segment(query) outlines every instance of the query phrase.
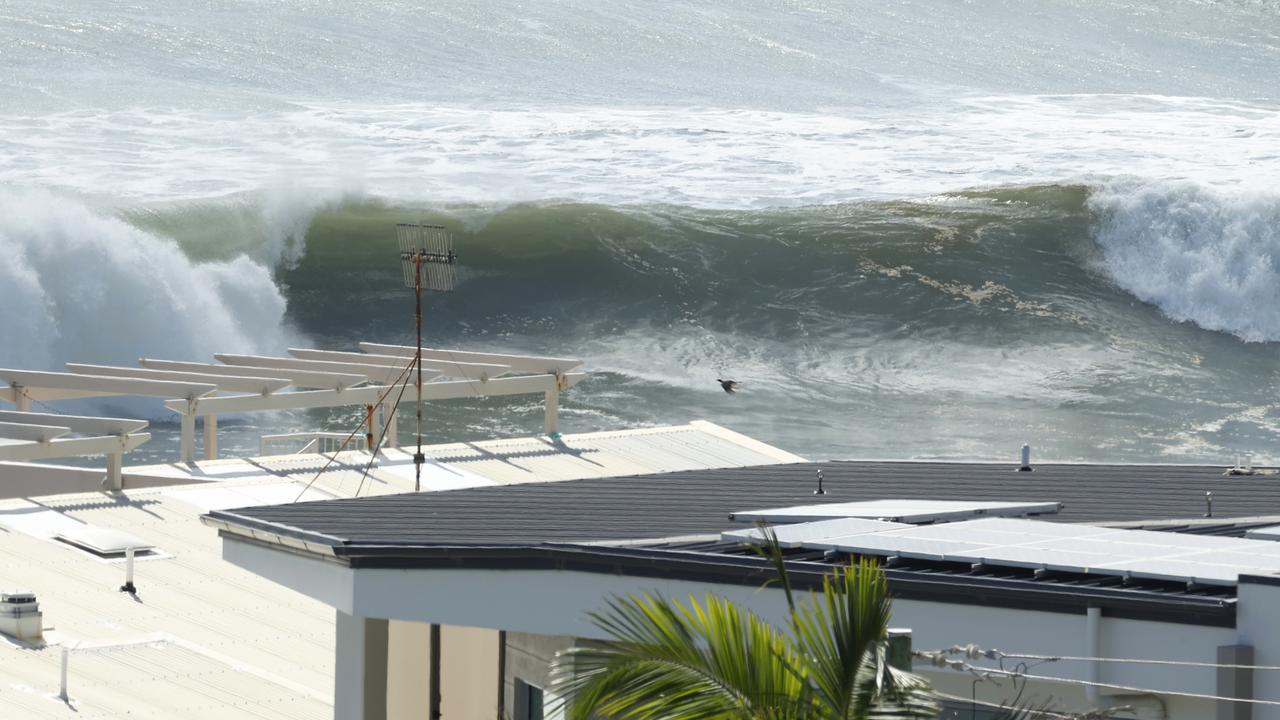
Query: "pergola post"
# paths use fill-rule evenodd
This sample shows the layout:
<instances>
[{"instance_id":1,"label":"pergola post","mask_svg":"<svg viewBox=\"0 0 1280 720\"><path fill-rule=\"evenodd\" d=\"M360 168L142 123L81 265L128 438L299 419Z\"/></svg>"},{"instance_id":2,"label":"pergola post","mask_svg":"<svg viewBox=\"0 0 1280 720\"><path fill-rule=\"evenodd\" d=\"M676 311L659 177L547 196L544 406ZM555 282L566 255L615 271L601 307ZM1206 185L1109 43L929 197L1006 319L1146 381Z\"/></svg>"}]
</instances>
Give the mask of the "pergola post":
<instances>
[{"instance_id":1,"label":"pergola post","mask_svg":"<svg viewBox=\"0 0 1280 720\"><path fill-rule=\"evenodd\" d=\"M203 437L204 457L207 461L216 459L218 454L217 439L217 414L208 414L203 416Z\"/></svg>"},{"instance_id":2,"label":"pergola post","mask_svg":"<svg viewBox=\"0 0 1280 720\"><path fill-rule=\"evenodd\" d=\"M15 383L11 386L14 392L14 401L17 411L26 412L30 411L30 404L31 400L24 387Z\"/></svg>"},{"instance_id":3,"label":"pergola post","mask_svg":"<svg viewBox=\"0 0 1280 720\"><path fill-rule=\"evenodd\" d=\"M106 454L106 468L107 472L104 484L104 488L109 491L118 491L122 489L122 480L123 452L114 452Z\"/></svg>"},{"instance_id":4,"label":"pergola post","mask_svg":"<svg viewBox=\"0 0 1280 720\"><path fill-rule=\"evenodd\" d=\"M384 445L389 448L398 448L398 427L395 406L390 404L383 404L383 423L386 428L385 435Z\"/></svg>"},{"instance_id":5,"label":"pergola post","mask_svg":"<svg viewBox=\"0 0 1280 720\"><path fill-rule=\"evenodd\" d=\"M545 391L545 401L544 432L548 434L559 432L558 417L559 387Z\"/></svg>"},{"instance_id":6,"label":"pergola post","mask_svg":"<svg viewBox=\"0 0 1280 720\"><path fill-rule=\"evenodd\" d=\"M195 417L192 411L191 403L188 403L187 411L181 414L180 443L180 462L187 463L193 463L195 455Z\"/></svg>"}]
</instances>

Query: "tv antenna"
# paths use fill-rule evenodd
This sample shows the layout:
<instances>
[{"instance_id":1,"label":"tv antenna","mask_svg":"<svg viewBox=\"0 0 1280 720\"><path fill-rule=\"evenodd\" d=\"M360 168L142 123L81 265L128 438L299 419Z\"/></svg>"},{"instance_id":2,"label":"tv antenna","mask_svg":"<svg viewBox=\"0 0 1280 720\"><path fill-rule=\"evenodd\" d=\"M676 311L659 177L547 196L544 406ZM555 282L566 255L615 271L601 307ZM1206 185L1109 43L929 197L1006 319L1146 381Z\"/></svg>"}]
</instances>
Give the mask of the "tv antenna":
<instances>
[{"instance_id":1,"label":"tv antenna","mask_svg":"<svg viewBox=\"0 0 1280 720\"><path fill-rule=\"evenodd\" d=\"M415 467L415 492L420 491L420 477L425 458L422 450L422 293L424 289L434 291L450 291L454 289L455 281L454 264L456 259L452 244L452 238L445 227L436 225L408 224L396 224L405 286L415 290L416 351L415 355L417 400L416 405L416 451L413 458Z\"/></svg>"}]
</instances>

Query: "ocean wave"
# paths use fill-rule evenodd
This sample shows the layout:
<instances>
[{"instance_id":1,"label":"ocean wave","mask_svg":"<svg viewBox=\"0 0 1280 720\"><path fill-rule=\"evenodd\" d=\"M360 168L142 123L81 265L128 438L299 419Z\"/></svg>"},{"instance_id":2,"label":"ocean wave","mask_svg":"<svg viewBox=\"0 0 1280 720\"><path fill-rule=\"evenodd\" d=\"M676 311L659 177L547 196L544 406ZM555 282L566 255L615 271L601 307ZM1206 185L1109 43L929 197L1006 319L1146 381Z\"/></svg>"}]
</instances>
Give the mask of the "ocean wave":
<instances>
[{"instance_id":1,"label":"ocean wave","mask_svg":"<svg viewBox=\"0 0 1280 720\"><path fill-rule=\"evenodd\" d=\"M222 261L194 262L170 239L139 228L72 198L43 191L1 190L0 199L0 319L0 363L9 366L55 369L67 360L132 365L142 355L207 361L214 351L268 352L286 347L293 335L286 319L286 299L274 281L270 267L241 255Z\"/></svg>"},{"instance_id":2,"label":"ocean wave","mask_svg":"<svg viewBox=\"0 0 1280 720\"><path fill-rule=\"evenodd\" d=\"M1140 299L1153 304L1174 320L1191 322L1206 329L1230 333L1247 341L1280 341L1280 195L1273 190L1209 187L1188 182L1162 182L1116 181L1100 187L1090 194L1089 207L1096 217L1095 239L1102 251L1104 271L1118 285Z\"/></svg>"}]
</instances>

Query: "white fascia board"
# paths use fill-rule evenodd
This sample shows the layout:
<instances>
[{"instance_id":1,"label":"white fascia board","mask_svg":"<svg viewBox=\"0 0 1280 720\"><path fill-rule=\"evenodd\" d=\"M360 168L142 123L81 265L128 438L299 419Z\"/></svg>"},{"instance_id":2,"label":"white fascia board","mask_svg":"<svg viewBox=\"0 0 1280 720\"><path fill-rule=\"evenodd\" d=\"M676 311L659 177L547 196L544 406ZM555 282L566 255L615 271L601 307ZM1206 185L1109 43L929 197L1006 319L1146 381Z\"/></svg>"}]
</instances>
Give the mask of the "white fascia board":
<instances>
[{"instance_id":1,"label":"white fascia board","mask_svg":"<svg viewBox=\"0 0 1280 720\"><path fill-rule=\"evenodd\" d=\"M422 348L423 358L430 360L441 360L472 363L491 363L511 366L516 372L545 373L564 373L581 366L584 362L575 359L476 352L459 350L428 348ZM366 342L360 342L359 347L367 353L405 357L413 357L417 351L417 347Z\"/></svg>"},{"instance_id":2,"label":"white fascia board","mask_svg":"<svg viewBox=\"0 0 1280 720\"><path fill-rule=\"evenodd\" d=\"M0 378L3 382L36 391L31 393L34 398L41 389L90 393L105 395L131 395L177 398L194 398L216 392L216 386L208 384L165 381L58 372L35 371L11 369L0 369Z\"/></svg>"},{"instance_id":3,"label":"white fascia board","mask_svg":"<svg viewBox=\"0 0 1280 720\"><path fill-rule=\"evenodd\" d=\"M218 391L243 392L266 394L291 386L293 382L286 378L277 377L233 376L222 376L206 373L99 365L72 363L67 363L66 367L73 372L78 373L118 377L214 384Z\"/></svg>"},{"instance_id":4,"label":"white fascia board","mask_svg":"<svg viewBox=\"0 0 1280 720\"><path fill-rule=\"evenodd\" d=\"M68 427L71 432L93 435L123 435L139 431L147 427L149 421L132 419L85 416L63 415L51 413L42 413L11 411L0 411L0 422L39 424Z\"/></svg>"},{"instance_id":5,"label":"white fascia board","mask_svg":"<svg viewBox=\"0 0 1280 720\"><path fill-rule=\"evenodd\" d=\"M290 355L300 359L329 361L404 367L408 356L400 356L295 348L288 348ZM430 368L447 376L468 379L485 379L502 376L513 371L512 367L504 364L459 362L442 360L438 358L429 358L431 363ZM424 371L428 370L425 363Z\"/></svg>"},{"instance_id":6,"label":"white fascia board","mask_svg":"<svg viewBox=\"0 0 1280 720\"><path fill-rule=\"evenodd\" d=\"M58 438L46 443L21 443L0 445L0 461L23 461L118 453L131 451L150 439L150 433L135 433L130 435L77 438Z\"/></svg>"},{"instance_id":7,"label":"white fascia board","mask_svg":"<svg viewBox=\"0 0 1280 720\"><path fill-rule=\"evenodd\" d=\"M250 366L272 368L309 370L325 372L340 372L364 374L370 381L384 385L394 384L404 373L405 366L385 366L344 362L309 360L293 358L227 354L215 354L216 359L229 365ZM441 374L435 368L423 366L423 372L431 377L437 377Z\"/></svg>"},{"instance_id":8,"label":"white fascia board","mask_svg":"<svg viewBox=\"0 0 1280 720\"><path fill-rule=\"evenodd\" d=\"M232 564L346 613L354 615L353 602L354 570L341 564L243 540L235 534L224 533L222 541L222 559ZM279 538L262 533L253 533L256 538L268 543L278 542Z\"/></svg>"},{"instance_id":9,"label":"white fascia board","mask_svg":"<svg viewBox=\"0 0 1280 720\"><path fill-rule=\"evenodd\" d=\"M200 373L218 376L249 377L263 376L288 378L295 387L340 390L368 382L369 378L362 373L346 373L324 372L306 370L247 366L233 366L222 364L212 364L144 358L139 358L139 364L148 368Z\"/></svg>"},{"instance_id":10,"label":"white fascia board","mask_svg":"<svg viewBox=\"0 0 1280 720\"><path fill-rule=\"evenodd\" d=\"M278 393L268 396L230 396L202 398L191 404L193 414L200 415L269 410L295 409L377 404L399 396L401 386L406 388L406 394L414 389L413 381L397 385L360 387L342 391L322 390ZM422 389L424 400L438 400L505 395L532 394L558 390L557 377L550 375L524 376L497 378L486 381L440 381L424 383ZM166 407L181 414L188 413L188 403L184 400L165 401ZM575 373L563 377L566 387L571 387L587 376L583 373Z\"/></svg>"},{"instance_id":11,"label":"white fascia board","mask_svg":"<svg viewBox=\"0 0 1280 720\"><path fill-rule=\"evenodd\" d=\"M17 423L0 420L0 437L10 439L42 443L46 443L54 439L71 433L70 427L27 423Z\"/></svg>"}]
</instances>

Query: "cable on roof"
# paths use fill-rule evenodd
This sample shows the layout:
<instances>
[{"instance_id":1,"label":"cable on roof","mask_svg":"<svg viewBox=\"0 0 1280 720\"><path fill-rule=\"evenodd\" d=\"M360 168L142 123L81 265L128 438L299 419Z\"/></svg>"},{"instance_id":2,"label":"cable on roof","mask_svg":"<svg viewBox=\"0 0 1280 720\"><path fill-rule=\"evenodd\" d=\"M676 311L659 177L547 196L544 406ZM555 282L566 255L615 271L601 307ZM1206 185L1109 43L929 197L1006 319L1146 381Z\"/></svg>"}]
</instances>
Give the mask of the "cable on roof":
<instances>
[{"instance_id":1,"label":"cable on roof","mask_svg":"<svg viewBox=\"0 0 1280 720\"><path fill-rule=\"evenodd\" d=\"M370 458L362 474L361 480L353 497L359 497L361 491L379 451L386 440L387 433L394 419L408 384L407 382L400 385L401 389L396 401L384 418L384 423L378 441L370 451ZM411 367L419 362L415 359Z\"/></svg>"},{"instance_id":2,"label":"cable on roof","mask_svg":"<svg viewBox=\"0 0 1280 720\"><path fill-rule=\"evenodd\" d=\"M364 419L355 427L339 447L333 453L322 467L300 492L293 502L298 502L302 497L328 468L364 426ZM385 392L378 399L377 404L382 404L394 389L396 385L401 385L403 394L403 380L415 363L411 361L397 378L395 384L388 385Z\"/></svg>"}]
</instances>

